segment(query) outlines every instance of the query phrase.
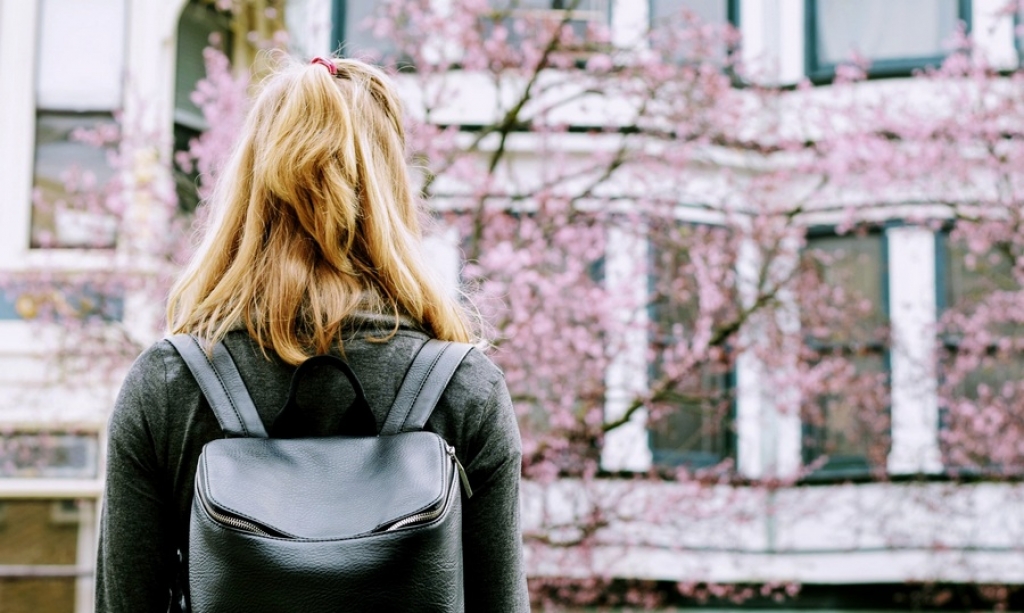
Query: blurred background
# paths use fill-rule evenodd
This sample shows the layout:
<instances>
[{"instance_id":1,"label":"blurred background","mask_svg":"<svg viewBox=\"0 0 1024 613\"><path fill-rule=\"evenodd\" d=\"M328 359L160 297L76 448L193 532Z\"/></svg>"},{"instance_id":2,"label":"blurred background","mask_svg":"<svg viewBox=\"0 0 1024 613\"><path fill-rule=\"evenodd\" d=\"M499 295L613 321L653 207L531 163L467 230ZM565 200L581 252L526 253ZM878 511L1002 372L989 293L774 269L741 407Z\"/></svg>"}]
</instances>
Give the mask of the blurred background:
<instances>
[{"instance_id":1,"label":"blurred background","mask_svg":"<svg viewBox=\"0 0 1024 613\"><path fill-rule=\"evenodd\" d=\"M304 59L333 53L374 62L393 74L406 105L409 153L428 226L425 255L453 292L463 292L483 317L482 331L513 392L524 441L524 540L535 610L1011 610L1024 608L1024 91L1022 9L1012 0L0 0L0 493L0 613L91 612L97 519L102 502L106 421L124 373L137 354L164 334L163 311L168 285L190 251L206 213L203 203L235 136L249 98L282 50Z\"/></svg>"}]
</instances>

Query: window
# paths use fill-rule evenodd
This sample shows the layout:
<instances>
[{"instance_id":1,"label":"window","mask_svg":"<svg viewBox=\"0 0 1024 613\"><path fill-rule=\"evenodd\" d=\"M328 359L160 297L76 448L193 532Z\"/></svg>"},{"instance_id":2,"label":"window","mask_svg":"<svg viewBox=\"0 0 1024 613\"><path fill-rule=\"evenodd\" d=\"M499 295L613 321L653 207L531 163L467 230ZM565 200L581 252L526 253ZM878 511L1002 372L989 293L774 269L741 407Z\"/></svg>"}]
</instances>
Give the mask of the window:
<instances>
[{"instance_id":1,"label":"window","mask_svg":"<svg viewBox=\"0 0 1024 613\"><path fill-rule=\"evenodd\" d=\"M334 0L332 24L332 38L334 49L339 55L384 62L395 58L399 53L394 41L378 38L373 31L373 19L377 16L379 3L372 0Z\"/></svg>"},{"instance_id":2,"label":"window","mask_svg":"<svg viewBox=\"0 0 1024 613\"><path fill-rule=\"evenodd\" d=\"M887 272L885 236L879 231L861 234L838 235L830 233L816 233L808 236L802 264L813 282L824 289L813 297L798 296L802 327L808 350L804 362L823 379L814 392L803 399L801 414L804 423L803 458L806 464L820 465L819 476L855 476L881 469L887 464L889 430Z\"/></svg>"},{"instance_id":3,"label":"window","mask_svg":"<svg viewBox=\"0 0 1024 613\"><path fill-rule=\"evenodd\" d=\"M975 252L953 234L943 231L937 238L937 288L942 348L940 391L942 430L942 448L946 465L954 470L1009 472L1018 473L1024 470L1024 457L1017 443L1024 434L1019 418L1019 406L1024 393L1024 323L1015 317L1015 305L1019 303L1021 286L1013 246L998 242L983 253Z\"/></svg>"},{"instance_id":4,"label":"window","mask_svg":"<svg viewBox=\"0 0 1024 613\"><path fill-rule=\"evenodd\" d=\"M592 52L607 49L608 27L610 20L610 0L490 0L490 4L494 11L493 21L506 25L508 42L514 45L517 41L518 31L525 31L537 36L538 32L554 32L553 27L565 21L572 34L568 39L563 39L563 50L568 51L578 59Z\"/></svg>"},{"instance_id":5,"label":"window","mask_svg":"<svg viewBox=\"0 0 1024 613\"><path fill-rule=\"evenodd\" d=\"M0 478L97 478L98 441L95 435L51 433L32 434L28 433L7 433L0 440Z\"/></svg>"},{"instance_id":6,"label":"window","mask_svg":"<svg viewBox=\"0 0 1024 613\"><path fill-rule=\"evenodd\" d=\"M808 76L814 80L824 81L833 78L837 66L857 56L870 62L869 77L908 76L913 70L940 63L947 51L943 44L955 31L959 20L969 23L971 6L969 0L806 0L806 59Z\"/></svg>"},{"instance_id":7,"label":"window","mask_svg":"<svg viewBox=\"0 0 1024 613\"><path fill-rule=\"evenodd\" d=\"M572 17L579 20L608 22L609 8L607 0L490 0L490 4L498 11L524 15L532 13L542 15L551 13L560 18L568 11L572 11Z\"/></svg>"},{"instance_id":8,"label":"window","mask_svg":"<svg viewBox=\"0 0 1024 613\"><path fill-rule=\"evenodd\" d=\"M1012 24L1014 34L1013 39L1017 62L1017 68L1024 67L1024 4L1018 4L1017 10L1014 12Z\"/></svg>"},{"instance_id":9,"label":"window","mask_svg":"<svg viewBox=\"0 0 1024 613\"><path fill-rule=\"evenodd\" d=\"M690 19L696 19L698 23L719 26L730 24L735 27L739 25L739 0L649 0L649 16L653 42L656 48L664 50L675 63L682 63L703 57L724 63L727 55L731 49L727 46L725 37L718 32L711 34L707 40L695 40L690 38L684 30L689 29ZM702 43L708 43L714 47L710 49L703 48Z\"/></svg>"},{"instance_id":10,"label":"window","mask_svg":"<svg viewBox=\"0 0 1024 613\"><path fill-rule=\"evenodd\" d=\"M110 248L115 244L117 219L113 212L106 209L104 198L96 198L112 175L105 149L81 142L77 135L79 130L94 130L112 121L112 113L121 106L126 12L124 0L40 0L39 34L36 89L37 119L30 245L36 247ZM74 68L69 70L67 49L75 49Z\"/></svg>"},{"instance_id":11,"label":"window","mask_svg":"<svg viewBox=\"0 0 1024 613\"><path fill-rule=\"evenodd\" d=\"M687 11L703 23L712 24L730 23L738 26L739 18L738 0L649 0L649 14L652 26L656 26L666 20L678 15L683 11Z\"/></svg>"},{"instance_id":12,"label":"window","mask_svg":"<svg viewBox=\"0 0 1024 613\"><path fill-rule=\"evenodd\" d=\"M175 161L174 172L179 209L185 212L193 212L198 205L200 197L198 191L199 171L193 163L186 169L179 162L180 153L188 151L192 140L197 138L209 127L201 111L191 98L199 81L206 77L206 62L204 58L204 50L211 45L226 50L234 48L230 18L227 14L216 10L212 5L192 0L184 7L179 20L176 59L174 110L174 141Z\"/></svg>"},{"instance_id":13,"label":"window","mask_svg":"<svg viewBox=\"0 0 1024 613\"><path fill-rule=\"evenodd\" d=\"M650 407L649 440L654 463L663 466L709 467L718 464L732 455L735 445L733 428L734 414L734 386L732 366L727 348L722 347L718 359L702 359L697 367L679 371L678 350L692 338L693 328L699 312L699 293L690 247L697 242L705 243L716 234L725 233L724 229L674 223L652 230L650 244L651 274L649 278L651 299L650 310L651 325L650 342L653 359L649 369L649 383L654 393L655 403ZM733 300L726 310L737 303Z\"/></svg>"}]
</instances>

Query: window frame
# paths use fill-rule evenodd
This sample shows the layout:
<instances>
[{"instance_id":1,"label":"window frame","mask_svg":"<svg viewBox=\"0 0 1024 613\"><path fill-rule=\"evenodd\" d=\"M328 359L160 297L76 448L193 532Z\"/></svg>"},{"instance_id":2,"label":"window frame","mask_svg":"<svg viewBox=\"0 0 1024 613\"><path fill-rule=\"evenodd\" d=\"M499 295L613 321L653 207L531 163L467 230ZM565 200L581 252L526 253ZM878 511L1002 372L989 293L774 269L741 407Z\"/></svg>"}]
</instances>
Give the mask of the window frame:
<instances>
[{"instance_id":1,"label":"window frame","mask_svg":"<svg viewBox=\"0 0 1024 613\"><path fill-rule=\"evenodd\" d=\"M740 8L741 0L718 0L725 3L726 13L726 22L736 28L739 28L741 24L741 12ZM654 27L654 3L658 0L647 0L648 22L648 28Z\"/></svg>"},{"instance_id":2,"label":"window frame","mask_svg":"<svg viewBox=\"0 0 1024 613\"><path fill-rule=\"evenodd\" d=\"M199 137L210 127L203 116L201 109L184 108L178 104L182 97L179 88L179 77L182 71L182 28L189 12L193 12L191 25L201 22L211 25L211 34L220 34L222 51L233 61L234 38L229 15L216 9L214 5L204 5L188 0L184 0L175 25L175 70L171 101L172 109L172 144L171 169L178 201L178 213L194 214L200 203L198 184L200 173L197 167L187 172L175 161L179 153L188 151L191 140ZM207 40L207 45L199 50L200 61L204 66L198 80L190 86L189 95L207 75L202 57L203 51L211 44ZM189 99L188 106L196 106ZM198 18L202 11L202 19Z\"/></svg>"},{"instance_id":3,"label":"window frame","mask_svg":"<svg viewBox=\"0 0 1024 613\"><path fill-rule=\"evenodd\" d=\"M351 0L332 0L330 11L330 52L342 57L352 57L349 52L346 33L349 25L349 7ZM375 59L373 63L379 63L388 57L386 52ZM409 62L398 62L405 68L409 68L412 64ZM377 3L372 2L371 13L377 10ZM379 41L383 39L373 37Z\"/></svg>"},{"instance_id":4,"label":"window frame","mask_svg":"<svg viewBox=\"0 0 1024 613\"><path fill-rule=\"evenodd\" d=\"M737 428L738 413L736 356L734 350L727 350L730 357L728 370L721 375L724 379L723 393L728 395L728 409L720 418L719 428L723 446L722 453L714 460L708 461L697 458L691 459L685 456L695 455L700 452L685 452L678 454L681 460L667 461L654 445L655 426L649 422L645 425L647 449L650 453L652 467L663 468L675 468L702 469L717 466L728 460L737 461L739 443ZM656 294L657 276L657 250L649 227L645 237L646 247L646 293L653 299L646 305L646 313L649 324L646 339L647 349L651 350L655 344L658 324L657 307L653 298ZM656 378L658 358L647 361L646 367L647 385ZM676 227L685 226L707 226L718 227L713 224L675 219Z\"/></svg>"},{"instance_id":5,"label":"window frame","mask_svg":"<svg viewBox=\"0 0 1024 613\"><path fill-rule=\"evenodd\" d=\"M94 108L89 105L81 108L65 105L41 104L39 73L42 69L44 32L46 12L45 0L35 0L36 19L33 39L34 49L32 68L34 83L32 95L35 127L32 133L31 194L39 188L36 181L38 175L40 144L38 127L42 116L66 118L86 118L98 116L109 116L109 123L113 123L115 115L124 110L126 104L127 88L126 74L130 49L129 31L131 24L131 0L121 0L123 19L121 37L122 51L121 55L120 96L113 108ZM115 227L111 244L60 244L54 227L54 244L42 244L36 237L37 206L31 195L28 204L28 234L24 243L28 251L46 252L65 251L76 253L88 252L111 253L117 251L120 238ZM68 143L74 142L69 133ZM107 155L100 149L101 156ZM116 169L112 169L112 175L116 173Z\"/></svg>"},{"instance_id":6,"label":"window frame","mask_svg":"<svg viewBox=\"0 0 1024 613\"><path fill-rule=\"evenodd\" d=\"M741 29L741 0L717 0L725 3L725 12L726 16L724 24L728 25L738 31ZM657 0L647 0L647 20L648 38L658 26L655 22L654 9L654 4ZM738 46L723 44L721 51L723 58L737 50ZM731 74L734 72L732 65L725 70ZM676 57L673 62L678 63L680 58Z\"/></svg>"},{"instance_id":7,"label":"window frame","mask_svg":"<svg viewBox=\"0 0 1024 613\"><path fill-rule=\"evenodd\" d=\"M805 482L832 482L840 480L871 480L878 471L888 472L888 465L873 467L869 458L861 456L839 456L840 460L831 459L822 466L801 478ZM881 292L881 311L888 325L892 326L889 281L890 276L889 241L885 225L868 227L866 235L877 236L881 244L881 251L879 264ZM823 453L820 447L827 435L827 429L810 424L801 413L800 418L800 459L803 465L808 465ZM890 420L889 432L892 433L892 355L891 346L881 341L869 343L873 354L876 350L881 355L883 373L887 374L890 396L890 400L884 410ZM838 234L834 226L811 226L806 231L806 239L847 236L856 236L852 233ZM805 336L804 344L817 351L846 347L848 345L824 343L812 344ZM814 447L807 444L813 438L820 446ZM892 453L892 444L890 440L887 458ZM810 249L806 246L800 252L804 253Z\"/></svg>"},{"instance_id":8,"label":"window frame","mask_svg":"<svg viewBox=\"0 0 1024 613\"><path fill-rule=\"evenodd\" d=\"M940 322L948 310L955 307L948 299L951 268L953 264L951 242L952 225L947 224L934 233L935 239L935 297L937 318ZM939 436L940 457L943 471L948 474L953 473L983 477L990 476L1001 478L1011 477L1019 479L1020 473L1007 473L998 465L991 462L982 467L965 467L951 463L942 439L943 434L950 430L949 418L949 408L940 395L938 409L938 422L936 430ZM960 339L940 329L935 337L937 348L948 353L940 358L952 358L960 351ZM941 383L945 381L945 370L941 359L940 360L936 379ZM997 344L994 342L986 346L986 356L992 356L998 352ZM1017 359L1024 360L1024 354L1018 354Z\"/></svg>"},{"instance_id":9,"label":"window frame","mask_svg":"<svg viewBox=\"0 0 1024 613\"><path fill-rule=\"evenodd\" d=\"M819 62L817 51L819 36L817 25L817 0L804 0L804 65L806 77L816 84L827 84L835 78L836 70L842 63ZM947 56L942 54L935 56L880 60L873 60L867 72L868 79L904 77L910 76L916 70L940 64ZM972 0L956 0L958 19L964 22L969 33L972 27Z\"/></svg>"}]
</instances>

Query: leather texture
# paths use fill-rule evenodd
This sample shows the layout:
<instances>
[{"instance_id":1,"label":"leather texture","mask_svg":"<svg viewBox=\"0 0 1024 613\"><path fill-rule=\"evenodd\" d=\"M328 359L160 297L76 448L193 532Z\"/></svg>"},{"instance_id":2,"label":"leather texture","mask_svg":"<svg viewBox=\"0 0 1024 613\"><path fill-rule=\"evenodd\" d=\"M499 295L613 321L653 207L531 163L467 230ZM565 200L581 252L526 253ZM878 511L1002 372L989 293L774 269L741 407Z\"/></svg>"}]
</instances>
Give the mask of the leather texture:
<instances>
[{"instance_id":1,"label":"leather texture","mask_svg":"<svg viewBox=\"0 0 1024 613\"><path fill-rule=\"evenodd\" d=\"M190 531L190 577L192 610L196 613L271 613L294 612L431 613L464 611L461 529L461 507L454 503L445 515L430 524L414 529L380 533L359 538L309 541L266 538L227 529L217 523L194 501Z\"/></svg>"},{"instance_id":2,"label":"leather texture","mask_svg":"<svg viewBox=\"0 0 1024 613\"><path fill-rule=\"evenodd\" d=\"M319 438L269 439L250 423L259 418L230 356L221 344L214 347L211 360L196 339L179 335L169 338L188 365L215 412L227 438L208 443L201 454L190 522L188 571L189 600L193 613L300 611L306 613L389 611L453 613L464 612L459 474L453 450L438 435L420 430L471 346L428 340L411 364L380 436L336 436ZM334 366L348 377L358 397L352 408L365 400L354 372L318 357L315 364ZM296 372L289 404L302 373ZM395 433L383 434L393 421Z\"/></svg>"},{"instance_id":3,"label":"leather texture","mask_svg":"<svg viewBox=\"0 0 1024 613\"><path fill-rule=\"evenodd\" d=\"M381 435L386 435L421 430L426 423L455 370L472 348L469 344L445 342L433 339L426 342L419 352L407 372L397 396L381 430Z\"/></svg>"},{"instance_id":4,"label":"leather texture","mask_svg":"<svg viewBox=\"0 0 1024 613\"><path fill-rule=\"evenodd\" d=\"M231 516L244 518L283 536L312 539L348 538L372 531L435 506L446 497L453 464L440 437L429 432L413 432L401 436L305 439L223 439L211 442L204 449L197 472L197 494L215 509Z\"/></svg>"}]
</instances>

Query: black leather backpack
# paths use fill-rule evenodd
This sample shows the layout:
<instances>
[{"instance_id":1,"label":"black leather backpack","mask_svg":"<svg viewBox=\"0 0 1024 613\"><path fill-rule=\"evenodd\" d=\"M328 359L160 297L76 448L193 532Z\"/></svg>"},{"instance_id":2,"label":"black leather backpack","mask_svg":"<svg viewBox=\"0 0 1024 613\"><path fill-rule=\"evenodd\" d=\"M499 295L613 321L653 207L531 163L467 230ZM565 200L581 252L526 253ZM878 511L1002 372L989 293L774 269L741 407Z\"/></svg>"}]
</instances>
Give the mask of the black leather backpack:
<instances>
[{"instance_id":1,"label":"black leather backpack","mask_svg":"<svg viewBox=\"0 0 1024 613\"><path fill-rule=\"evenodd\" d=\"M357 398L347 412L362 416L355 435L314 438L269 438L228 350L219 343L208 356L195 338L180 334L168 339L182 356L213 409L226 437L206 444L199 459L190 524L185 609L195 613L370 612L463 612L460 480L469 496L468 481L451 445L436 434L421 430L470 345L428 340L407 371L397 397L379 433L357 377L345 362L333 356L317 356L300 365L292 381L288 404L293 404L300 380L311 368L334 367L348 378Z\"/></svg>"}]
</instances>

